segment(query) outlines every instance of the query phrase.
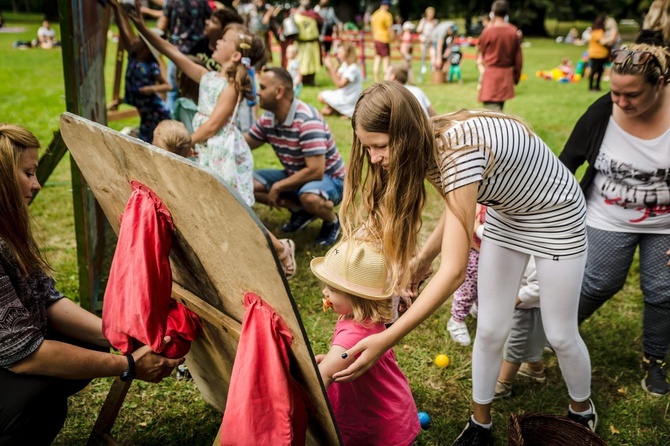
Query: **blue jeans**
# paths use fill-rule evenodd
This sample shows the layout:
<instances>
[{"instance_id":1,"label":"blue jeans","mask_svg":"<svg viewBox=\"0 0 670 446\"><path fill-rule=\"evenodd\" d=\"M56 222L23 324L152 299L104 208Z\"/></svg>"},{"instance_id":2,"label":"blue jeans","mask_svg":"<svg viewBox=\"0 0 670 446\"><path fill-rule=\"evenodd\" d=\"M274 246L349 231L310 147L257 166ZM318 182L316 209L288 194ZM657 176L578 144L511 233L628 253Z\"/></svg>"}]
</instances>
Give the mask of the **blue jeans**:
<instances>
[{"instance_id":1,"label":"blue jeans","mask_svg":"<svg viewBox=\"0 0 670 446\"><path fill-rule=\"evenodd\" d=\"M297 190L282 192L280 197L300 203L299 196L308 193L319 195L327 201L332 201L334 205L338 205L342 198L343 188L343 180L338 178L334 178L324 173L323 179L309 182L304 184ZM273 184L288 177L287 171L274 169L261 169L254 171L254 179L264 185L268 192Z\"/></svg>"},{"instance_id":2,"label":"blue jeans","mask_svg":"<svg viewBox=\"0 0 670 446\"><path fill-rule=\"evenodd\" d=\"M168 81L171 85L171 89L167 92L166 97L166 107L171 116L175 107L175 103L178 97L177 74L177 68L175 64L170 60L168 60L167 67L167 71Z\"/></svg>"}]
</instances>

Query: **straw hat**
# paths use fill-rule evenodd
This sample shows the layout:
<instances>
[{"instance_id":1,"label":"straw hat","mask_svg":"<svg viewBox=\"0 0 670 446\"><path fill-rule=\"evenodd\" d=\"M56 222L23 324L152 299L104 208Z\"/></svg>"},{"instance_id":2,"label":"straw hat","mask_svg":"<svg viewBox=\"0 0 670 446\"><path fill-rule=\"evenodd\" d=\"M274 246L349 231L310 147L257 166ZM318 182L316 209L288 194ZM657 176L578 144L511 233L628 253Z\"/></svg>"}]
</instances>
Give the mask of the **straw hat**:
<instances>
[{"instance_id":1,"label":"straw hat","mask_svg":"<svg viewBox=\"0 0 670 446\"><path fill-rule=\"evenodd\" d=\"M383 254L372 245L368 243L357 241L344 241L329 250L325 257L314 258L311 262L310 266L315 276L328 285L345 292L365 299L376 300L384 300L392 296L393 288L388 280L388 270L386 260Z\"/></svg>"}]
</instances>

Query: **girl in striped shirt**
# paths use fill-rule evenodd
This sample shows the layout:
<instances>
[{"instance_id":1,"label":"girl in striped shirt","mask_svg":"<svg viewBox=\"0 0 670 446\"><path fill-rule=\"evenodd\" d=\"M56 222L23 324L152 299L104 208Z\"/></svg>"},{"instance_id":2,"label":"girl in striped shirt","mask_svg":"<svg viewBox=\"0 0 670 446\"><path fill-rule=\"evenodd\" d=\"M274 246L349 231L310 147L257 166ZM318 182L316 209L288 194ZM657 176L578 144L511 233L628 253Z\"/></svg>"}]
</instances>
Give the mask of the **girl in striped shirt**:
<instances>
[{"instance_id":1,"label":"girl in striped shirt","mask_svg":"<svg viewBox=\"0 0 670 446\"><path fill-rule=\"evenodd\" d=\"M539 281L544 291L541 307L547 338L556 351L570 397L570 415L595 431L596 418L590 398L591 375L589 354L577 328L577 309L585 259L585 201L576 180L539 137L521 121L498 113L464 111L436 117L429 121L414 96L397 83L383 82L372 86L361 94L352 119L354 136L340 216L345 238L365 223L380 239L401 288L410 285L426 275L434 258L441 253L441 266L413 304L386 332L367 337L345 353L361 356L350 366L333 377L338 381L354 379L370 367L386 351L429 316L457 289L465 277L477 203L487 206L487 217L480 250L478 291L479 307L477 334L473 350L473 392L474 414L454 444L491 444L491 403L501 362L501 349L510 330L517 293L529 256L535 256ZM436 228L420 250L417 241L426 194L423 180L427 178L445 199L445 209Z\"/></svg>"}]
</instances>

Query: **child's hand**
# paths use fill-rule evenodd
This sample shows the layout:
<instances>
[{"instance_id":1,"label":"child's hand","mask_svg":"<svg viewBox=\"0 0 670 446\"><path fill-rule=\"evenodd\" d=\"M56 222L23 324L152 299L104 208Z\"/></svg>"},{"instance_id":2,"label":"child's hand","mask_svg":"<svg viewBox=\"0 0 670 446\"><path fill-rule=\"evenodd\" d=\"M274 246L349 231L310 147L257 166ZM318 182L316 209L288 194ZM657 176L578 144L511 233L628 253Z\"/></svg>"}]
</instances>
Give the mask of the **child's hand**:
<instances>
[{"instance_id":1,"label":"child's hand","mask_svg":"<svg viewBox=\"0 0 670 446\"><path fill-rule=\"evenodd\" d=\"M135 6L132 10L128 12L128 16L135 24L144 23L141 11L142 7L142 5L141 0L135 0Z\"/></svg>"}]
</instances>

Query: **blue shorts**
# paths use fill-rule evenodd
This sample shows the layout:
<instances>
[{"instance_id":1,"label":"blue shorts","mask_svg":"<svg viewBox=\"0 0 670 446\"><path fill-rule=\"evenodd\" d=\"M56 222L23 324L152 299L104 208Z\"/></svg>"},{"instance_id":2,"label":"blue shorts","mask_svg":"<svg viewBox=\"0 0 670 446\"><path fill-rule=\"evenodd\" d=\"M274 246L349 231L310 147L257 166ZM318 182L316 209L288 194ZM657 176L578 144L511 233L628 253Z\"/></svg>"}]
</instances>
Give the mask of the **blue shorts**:
<instances>
[{"instance_id":1,"label":"blue shorts","mask_svg":"<svg viewBox=\"0 0 670 446\"><path fill-rule=\"evenodd\" d=\"M299 203L299 196L306 193L316 194L328 201L332 201L335 206L342 200L343 188L343 180L324 174L323 179L306 183L298 190L283 192L279 195L283 198L291 199ZM260 169L254 171L254 179L264 185L267 190L271 188L273 184L288 177L287 171L274 169Z\"/></svg>"}]
</instances>

